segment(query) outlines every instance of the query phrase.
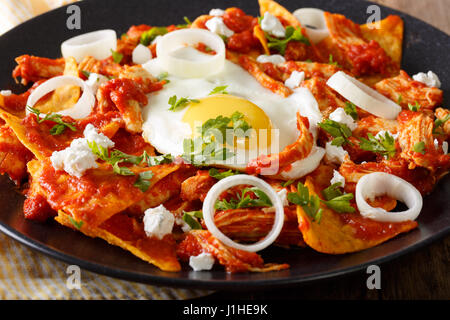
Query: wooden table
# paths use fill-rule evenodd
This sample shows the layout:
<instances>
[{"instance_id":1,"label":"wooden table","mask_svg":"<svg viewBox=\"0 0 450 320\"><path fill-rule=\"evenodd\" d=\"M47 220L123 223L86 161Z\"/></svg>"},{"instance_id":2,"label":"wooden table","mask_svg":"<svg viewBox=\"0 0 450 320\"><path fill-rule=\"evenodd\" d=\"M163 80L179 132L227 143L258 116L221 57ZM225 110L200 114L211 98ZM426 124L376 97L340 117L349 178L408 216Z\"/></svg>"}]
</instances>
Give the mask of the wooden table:
<instances>
[{"instance_id":1,"label":"wooden table","mask_svg":"<svg viewBox=\"0 0 450 320\"><path fill-rule=\"evenodd\" d=\"M402 299L450 299L450 236L413 253L401 257L395 260L381 265L381 290L368 290L366 284L368 275L364 272L357 273L334 280L323 281L319 283L301 286L288 289L241 293L220 291L198 300L252 299L256 300L265 299L300 299L304 300L313 299L369 299L373 300ZM399 10L421 19L450 34L450 0L373 0L373 1Z\"/></svg>"}]
</instances>

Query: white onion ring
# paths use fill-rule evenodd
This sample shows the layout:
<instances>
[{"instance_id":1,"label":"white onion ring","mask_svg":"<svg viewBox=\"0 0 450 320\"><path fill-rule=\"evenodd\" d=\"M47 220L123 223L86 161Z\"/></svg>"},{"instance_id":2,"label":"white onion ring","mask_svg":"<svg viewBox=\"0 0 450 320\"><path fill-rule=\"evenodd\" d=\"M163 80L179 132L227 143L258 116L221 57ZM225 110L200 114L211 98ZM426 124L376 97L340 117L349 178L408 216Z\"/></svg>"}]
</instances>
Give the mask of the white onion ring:
<instances>
[{"instance_id":1,"label":"white onion ring","mask_svg":"<svg viewBox=\"0 0 450 320\"><path fill-rule=\"evenodd\" d=\"M319 165L326 152L324 148L314 146L311 151L309 155L305 158L294 162L290 165L289 171L283 171L280 173L280 177L286 180L295 180L300 178L310 173L316 169Z\"/></svg>"},{"instance_id":2,"label":"white onion ring","mask_svg":"<svg viewBox=\"0 0 450 320\"><path fill-rule=\"evenodd\" d=\"M316 8L302 8L292 12L295 17L306 30L307 35L310 40L315 44L326 38L329 34L324 15L324 11ZM315 28L310 28L309 26L313 27Z\"/></svg>"},{"instance_id":3,"label":"white onion ring","mask_svg":"<svg viewBox=\"0 0 450 320\"><path fill-rule=\"evenodd\" d=\"M362 109L376 116L387 119L392 120L396 119L402 108L397 104L363 83L339 70L327 81L327 85L342 95L342 96Z\"/></svg>"},{"instance_id":4,"label":"white onion ring","mask_svg":"<svg viewBox=\"0 0 450 320\"><path fill-rule=\"evenodd\" d=\"M83 92L75 105L71 108L55 112L57 114L64 116L69 116L75 119L79 119L87 117L92 112L95 102L95 97L90 88L86 83L86 82L76 77L70 76L57 76L46 81L35 89L31 93L27 101L27 106L32 107L43 97L47 94L62 86L71 85L79 86ZM26 114L30 113L27 107Z\"/></svg>"},{"instance_id":5,"label":"white onion ring","mask_svg":"<svg viewBox=\"0 0 450 320\"><path fill-rule=\"evenodd\" d=\"M359 180L356 187L355 196L356 202L361 215L376 221L385 222L399 222L411 220L415 220L420 213L423 203L422 197L419 191L410 183L394 175L382 172L375 172L364 176ZM367 198L372 198L383 195L387 195L403 202L408 206L408 210L400 212L389 212L381 208L375 208L369 205L366 201Z\"/></svg>"},{"instance_id":6,"label":"white onion ring","mask_svg":"<svg viewBox=\"0 0 450 320\"><path fill-rule=\"evenodd\" d=\"M225 46L221 37L216 34L204 29L183 29L168 33L158 40L156 51L158 59L167 72L176 76L187 78L196 78L205 77L217 73L223 69L225 62ZM185 46L192 46L199 43L203 43L216 52L216 55L204 55L203 59L194 61L173 56L171 53Z\"/></svg>"},{"instance_id":7,"label":"white onion ring","mask_svg":"<svg viewBox=\"0 0 450 320\"><path fill-rule=\"evenodd\" d=\"M203 204L203 216L207 229L221 242L230 247L251 252L257 252L267 247L275 241L282 229L284 222L284 210L282 202L278 194L270 185L260 178L248 175L234 175L221 180L212 187L207 194ZM215 224L214 220L215 210L214 206L217 199L222 192L237 185L250 185L255 186L262 190L270 199L275 209L275 220L272 228L265 238L251 245L245 245L235 242L222 233Z\"/></svg>"},{"instance_id":8,"label":"white onion ring","mask_svg":"<svg viewBox=\"0 0 450 320\"><path fill-rule=\"evenodd\" d=\"M111 50L116 50L117 46L117 36L114 30L106 29L87 33L68 39L61 44L61 50L63 58L74 57L79 64L86 56L91 56L98 60L102 60L111 56Z\"/></svg>"}]
</instances>

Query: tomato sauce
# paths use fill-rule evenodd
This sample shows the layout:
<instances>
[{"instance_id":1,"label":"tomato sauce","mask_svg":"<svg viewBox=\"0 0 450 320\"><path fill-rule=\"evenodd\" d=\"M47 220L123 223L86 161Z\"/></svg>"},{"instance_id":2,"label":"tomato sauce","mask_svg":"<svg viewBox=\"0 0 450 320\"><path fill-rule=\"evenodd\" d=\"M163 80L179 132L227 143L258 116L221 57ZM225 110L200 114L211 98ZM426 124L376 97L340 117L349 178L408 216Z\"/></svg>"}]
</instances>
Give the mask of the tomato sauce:
<instances>
[{"instance_id":1,"label":"tomato sauce","mask_svg":"<svg viewBox=\"0 0 450 320\"><path fill-rule=\"evenodd\" d=\"M379 73L384 74L388 74L388 68L392 62L390 58L377 42L372 40L368 43L356 45L350 45L347 54L352 63L353 68L352 72L357 76L371 74L375 74Z\"/></svg>"}]
</instances>

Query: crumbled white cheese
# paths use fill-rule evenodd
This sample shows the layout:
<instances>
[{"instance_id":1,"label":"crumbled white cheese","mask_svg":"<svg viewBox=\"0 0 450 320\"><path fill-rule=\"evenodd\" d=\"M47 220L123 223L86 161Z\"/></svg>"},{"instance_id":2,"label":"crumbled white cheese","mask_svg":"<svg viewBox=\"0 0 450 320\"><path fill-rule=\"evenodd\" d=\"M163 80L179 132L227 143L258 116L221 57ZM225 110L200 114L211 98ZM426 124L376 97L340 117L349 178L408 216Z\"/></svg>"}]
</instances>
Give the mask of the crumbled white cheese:
<instances>
[{"instance_id":1,"label":"crumbled white cheese","mask_svg":"<svg viewBox=\"0 0 450 320\"><path fill-rule=\"evenodd\" d=\"M99 87L104 83L108 82L110 80L105 76L100 74L94 73L90 73L89 76L88 80L85 81L85 82L89 87L94 95L96 95L96 93Z\"/></svg>"},{"instance_id":2,"label":"crumbled white cheese","mask_svg":"<svg viewBox=\"0 0 450 320\"><path fill-rule=\"evenodd\" d=\"M150 208L145 211L143 220L144 224L144 231L148 237L155 237L161 239L166 235L171 233L174 225L175 219L173 214L169 211L162 205L155 208Z\"/></svg>"},{"instance_id":3,"label":"crumbled white cheese","mask_svg":"<svg viewBox=\"0 0 450 320\"><path fill-rule=\"evenodd\" d=\"M148 47L141 44L138 44L135 48L132 53L132 59L133 63L138 64L143 64L152 59L152 54L149 48Z\"/></svg>"},{"instance_id":4,"label":"crumbled white cheese","mask_svg":"<svg viewBox=\"0 0 450 320\"><path fill-rule=\"evenodd\" d=\"M389 131L382 130L378 132L375 136L375 138L380 139L382 137L384 138L386 134L387 133L395 139L393 140L397 140L397 139L399 135L398 133L396 134L394 134Z\"/></svg>"},{"instance_id":5,"label":"crumbled white cheese","mask_svg":"<svg viewBox=\"0 0 450 320\"><path fill-rule=\"evenodd\" d=\"M257 57L257 62L262 63L267 63L280 64L285 62L286 61L284 57L280 55L276 54L274 55L261 55Z\"/></svg>"},{"instance_id":6,"label":"crumbled white cheese","mask_svg":"<svg viewBox=\"0 0 450 320\"><path fill-rule=\"evenodd\" d=\"M1 90L0 93L0 95L5 96L9 96L13 93L12 92L11 90Z\"/></svg>"},{"instance_id":7,"label":"crumbled white cheese","mask_svg":"<svg viewBox=\"0 0 450 320\"><path fill-rule=\"evenodd\" d=\"M283 206L288 206L289 204L287 198L287 190L283 188L282 190L281 188L281 190L277 192L278 196L279 196Z\"/></svg>"},{"instance_id":8,"label":"crumbled white cheese","mask_svg":"<svg viewBox=\"0 0 450 320\"><path fill-rule=\"evenodd\" d=\"M97 128L95 128L92 124L88 124L85 128L84 132L83 133L86 141L92 142L96 142L96 144L101 146L106 149L114 147L115 143L102 133L98 133Z\"/></svg>"},{"instance_id":9,"label":"crumbled white cheese","mask_svg":"<svg viewBox=\"0 0 450 320\"><path fill-rule=\"evenodd\" d=\"M278 18L268 12L267 11L264 15L263 19L261 21L261 29L264 31L269 33L269 34L279 38L284 38L286 35L286 31L284 27Z\"/></svg>"},{"instance_id":10,"label":"crumbled white cheese","mask_svg":"<svg viewBox=\"0 0 450 320\"><path fill-rule=\"evenodd\" d=\"M53 152L50 158L53 167L57 170L63 170L73 176L80 178L87 169L96 168L99 166L96 162L97 156L93 154L88 144L88 141L94 141L99 145L105 148L110 148L114 146L114 142L104 135L98 132L96 128L92 124L88 124L84 131L84 138L73 139L69 147L63 150Z\"/></svg>"},{"instance_id":11,"label":"crumbled white cheese","mask_svg":"<svg viewBox=\"0 0 450 320\"><path fill-rule=\"evenodd\" d=\"M356 129L357 128L357 124L351 116L347 114L343 108L338 108L329 115L329 119L339 123L347 125L352 131Z\"/></svg>"},{"instance_id":12,"label":"crumbled white cheese","mask_svg":"<svg viewBox=\"0 0 450 320\"><path fill-rule=\"evenodd\" d=\"M336 183L341 183L341 185L339 186L344 187L345 185L345 178L336 170L334 170L333 173L333 177L330 181L331 186L332 185Z\"/></svg>"},{"instance_id":13,"label":"crumbled white cheese","mask_svg":"<svg viewBox=\"0 0 450 320\"><path fill-rule=\"evenodd\" d=\"M426 74L422 72L421 72L415 75L413 75L413 79L416 81L423 83L429 87L434 87L439 88L441 87L441 83L439 78L434 72L430 71Z\"/></svg>"},{"instance_id":14,"label":"crumbled white cheese","mask_svg":"<svg viewBox=\"0 0 450 320\"><path fill-rule=\"evenodd\" d=\"M206 22L205 25L211 32L228 37L231 37L234 33L235 32L228 28L221 17L213 17Z\"/></svg>"},{"instance_id":15,"label":"crumbled white cheese","mask_svg":"<svg viewBox=\"0 0 450 320\"><path fill-rule=\"evenodd\" d=\"M339 164L343 162L345 160L345 156L348 155L348 152L344 150L341 146L336 146L332 145L331 141L326 143L326 149L325 147L326 153L326 157L328 161Z\"/></svg>"},{"instance_id":16,"label":"crumbled white cheese","mask_svg":"<svg viewBox=\"0 0 450 320\"><path fill-rule=\"evenodd\" d=\"M293 71L290 76L285 82L285 86L289 87L289 88L293 89L300 86L300 84L304 81L305 77L305 73L303 72Z\"/></svg>"},{"instance_id":17,"label":"crumbled white cheese","mask_svg":"<svg viewBox=\"0 0 450 320\"><path fill-rule=\"evenodd\" d=\"M178 216L176 217L175 218L175 223L179 226L180 226L183 232L188 232L193 229L189 226L189 224L185 222L182 218L183 217Z\"/></svg>"},{"instance_id":18,"label":"crumbled white cheese","mask_svg":"<svg viewBox=\"0 0 450 320\"><path fill-rule=\"evenodd\" d=\"M189 265L192 267L194 271L211 270L215 262L215 260L213 256L209 253L207 253L203 252L197 256L191 256L189 260Z\"/></svg>"},{"instance_id":19,"label":"crumbled white cheese","mask_svg":"<svg viewBox=\"0 0 450 320\"><path fill-rule=\"evenodd\" d=\"M210 16L215 16L219 17L224 15L225 13L225 11L221 9L211 9L209 13Z\"/></svg>"}]
</instances>

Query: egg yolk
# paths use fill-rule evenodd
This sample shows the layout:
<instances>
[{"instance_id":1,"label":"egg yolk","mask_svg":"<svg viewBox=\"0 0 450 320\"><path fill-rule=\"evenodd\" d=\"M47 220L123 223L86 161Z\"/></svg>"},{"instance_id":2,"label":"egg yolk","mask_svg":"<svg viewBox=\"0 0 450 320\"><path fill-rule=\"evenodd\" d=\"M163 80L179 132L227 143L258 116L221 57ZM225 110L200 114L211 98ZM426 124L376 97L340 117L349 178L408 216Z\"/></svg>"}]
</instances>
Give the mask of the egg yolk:
<instances>
[{"instance_id":1,"label":"egg yolk","mask_svg":"<svg viewBox=\"0 0 450 320\"><path fill-rule=\"evenodd\" d=\"M220 94L200 99L198 103L190 103L182 119L182 121L190 125L194 136L200 134L197 128L210 119L214 119L220 116L231 118L234 112L238 111L244 115L243 120L247 122L252 128L250 137L244 138L240 138L234 137L234 146L240 149L268 148L271 144L271 134L272 124L270 119L262 109L248 100L235 96L223 94Z\"/></svg>"}]
</instances>

